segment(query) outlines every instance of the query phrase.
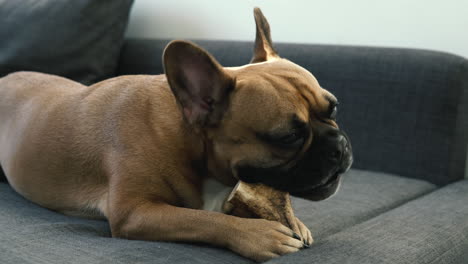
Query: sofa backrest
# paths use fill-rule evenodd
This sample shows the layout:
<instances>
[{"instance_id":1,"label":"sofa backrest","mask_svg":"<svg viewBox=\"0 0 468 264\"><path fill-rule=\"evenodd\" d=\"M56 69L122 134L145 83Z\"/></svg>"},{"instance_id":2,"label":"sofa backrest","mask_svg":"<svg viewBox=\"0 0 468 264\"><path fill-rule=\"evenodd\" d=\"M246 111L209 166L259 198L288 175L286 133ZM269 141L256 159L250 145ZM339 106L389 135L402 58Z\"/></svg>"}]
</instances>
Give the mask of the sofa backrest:
<instances>
[{"instance_id":1,"label":"sofa backrest","mask_svg":"<svg viewBox=\"0 0 468 264\"><path fill-rule=\"evenodd\" d=\"M444 53L423 50L320 45L277 44L276 48L282 57L287 58L312 72L324 88L335 94L339 100L338 123L348 134L352 142L355 158L354 168L388 172L403 176L424 179L440 185L449 183L464 177L467 153L468 131L468 61L464 58ZM121 56L119 74L162 73L161 56L167 40L145 40L131 39L126 41ZM224 66L236 66L248 63L251 57L253 44L245 42L209 41L194 41L211 52Z\"/></svg>"}]
</instances>

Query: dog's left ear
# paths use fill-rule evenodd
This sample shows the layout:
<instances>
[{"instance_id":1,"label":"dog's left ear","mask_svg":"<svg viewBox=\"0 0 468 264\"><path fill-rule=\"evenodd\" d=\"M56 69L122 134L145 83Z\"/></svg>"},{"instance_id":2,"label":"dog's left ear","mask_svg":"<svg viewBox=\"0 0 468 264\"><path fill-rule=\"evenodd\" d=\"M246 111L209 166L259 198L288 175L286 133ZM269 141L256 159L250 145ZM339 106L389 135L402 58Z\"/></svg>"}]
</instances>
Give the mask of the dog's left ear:
<instances>
[{"instance_id":1,"label":"dog's left ear","mask_svg":"<svg viewBox=\"0 0 468 264\"><path fill-rule=\"evenodd\" d=\"M254 15L256 26L256 36L254 50L254 55L251 61L251 63L263 62L275 58L279 58L279 56L273 47L271 36L269 23L263 14L260 8L256 7L254 10Z\"/></svg>"},{"instance_id":2,"label":"dog's left ear","mask_svg":"<svg viewBox=\"0 0 468 264\"><path fill-rule=\"evenodd\" d=\"M173 41L167 45L164 51L163 60L166 76L171 89L182 108L183 114L188 123L199 127L210 126L215 126L221 119L228 106L229 96L235 85L235 80L225 72L220 64L209 54L204 50L193 43L185 41Z\"/></svg>"}]
</instances>

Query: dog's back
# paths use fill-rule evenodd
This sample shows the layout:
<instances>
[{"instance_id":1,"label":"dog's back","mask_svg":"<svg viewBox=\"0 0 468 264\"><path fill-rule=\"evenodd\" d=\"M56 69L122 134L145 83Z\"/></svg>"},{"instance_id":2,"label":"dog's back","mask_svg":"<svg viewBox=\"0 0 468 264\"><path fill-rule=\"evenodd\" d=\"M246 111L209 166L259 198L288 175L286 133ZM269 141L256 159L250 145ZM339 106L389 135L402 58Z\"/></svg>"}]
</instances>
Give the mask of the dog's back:
<instances>
[{"instance_id":1,"label":"dog's back","mask_svg":"<svg viewBox=\"0 0 468 264\"><path fill-rule=\"evenodd\" d=\"M47 164L48 156L46 150L53 146L52 141L58 141L62 138L54 132L55 128L63 126L60 117L57 113L63 112L67 108L74 108L67 99L73 94L82 91L86 86L58 76L33 72L16 72L0 79L0 164L6 177L13 188L28 198L35 195L25 187L24 175L33 175L37 180L41 179L40 175L34 176L40 169L53 167L54 163ZM35 138L39 135L48 135L50 139L39 143ZM46 122L44 121L57 119L57 122ZM37 181L29 184L37 184Z\"/></svg>"},{"instance_id":2,"label":"dog's back","mask_svg":"<svg viewBox=\"0 0 468 264\"><path fill-rule=\"evenodd\" d=\"M0 151L0 164L7 158L7 154L11 148L21 143L14 140L19 138L20 134L30 132L31 125L36 123L37 119L42 119L47 117L49 109L54 108L59 98L75 92L86 86L80 84L61 77L45 74L33 72L17 72L8 75L0 79L0 146L2 151ZM7 174L7 168L3 167L4 170Z\"/></svg>"},{"instance_id":3,"label":"dog's back","mask_svg":"<svg viewBox=\"0 0 468 264\"><path fill-rule=\"evenodd\" d=\"M98 208L103 208L106 200L108 175L102 170L104 161L113 147L124 148L129 140L136 146L139 139L146 142L156 136L163 138L153 139L157 142L171 142L173 137L185 138L180 134L182 118L177 112L176 102L163 76L148 76L140 75L119 77L106 80L88 87L62 77L32 72L18 72L0 79L0 164L11 186L26 198L48 208L70 214L87 216ZM182 142L174 147L181 150L187 142ZM153 134L153 124L159 132ZM149 135L145 137L134 137L139 134ZM167 114L176 112L175 116Z\"/></svg>"}]
</instances>

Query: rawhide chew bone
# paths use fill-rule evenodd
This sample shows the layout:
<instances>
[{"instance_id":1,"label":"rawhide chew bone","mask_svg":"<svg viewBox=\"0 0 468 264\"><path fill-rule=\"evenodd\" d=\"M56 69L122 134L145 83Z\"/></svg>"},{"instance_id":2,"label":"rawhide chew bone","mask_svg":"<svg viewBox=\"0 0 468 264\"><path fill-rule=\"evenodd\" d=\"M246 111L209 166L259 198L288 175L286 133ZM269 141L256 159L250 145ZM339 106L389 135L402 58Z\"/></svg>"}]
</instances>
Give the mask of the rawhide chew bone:
<instances>
[{"instance_id":1,"label":"rawhide chew bone","mask_svg":"<svg viewBox=\"0 0 468 264\"><path fill-rule=\"evenodd\" d=\"M251 184L239 181L225 201L223 205L223 212L227 214L248 218L261 218L274 221L277 221L290 228L295 232L298 233L299 231L291 203L289 193L277 190L262 184Z\"/></svg>"}]
</instances>

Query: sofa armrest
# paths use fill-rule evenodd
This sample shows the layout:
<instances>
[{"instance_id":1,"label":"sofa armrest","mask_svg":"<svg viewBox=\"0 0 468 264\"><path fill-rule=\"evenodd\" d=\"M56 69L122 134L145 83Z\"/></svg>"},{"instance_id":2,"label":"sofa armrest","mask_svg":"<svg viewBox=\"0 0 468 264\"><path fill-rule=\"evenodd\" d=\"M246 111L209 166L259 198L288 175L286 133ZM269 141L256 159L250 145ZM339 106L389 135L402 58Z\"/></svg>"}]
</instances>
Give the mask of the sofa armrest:
<instances>
[{"instance_id":1,"label":"sofa armrest","mask_svg":"<svg viewBox=\"0 0 468 264\"><path fill-rule=\"evenodd\" d=\"M354 167L363 169L387 172L404 176L422 179L441 185L463 178L467 152L468 130L468 61L464 58L444 53L423 50L299 44L283 44L275 45L280 55L304 67L314 74L323 87L335 94L340 101L338 123L350 136L355 156ZM167 40L128 39L122 51L119 74L155 74L163 72L161 61L162 53ZM252 55L253 44L246 42L214 41L194 41L210 52L225 66L236 66L248 63Z\"/></svg>"}]
</instances>

